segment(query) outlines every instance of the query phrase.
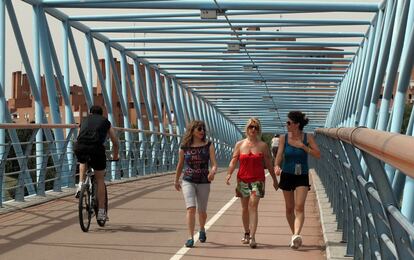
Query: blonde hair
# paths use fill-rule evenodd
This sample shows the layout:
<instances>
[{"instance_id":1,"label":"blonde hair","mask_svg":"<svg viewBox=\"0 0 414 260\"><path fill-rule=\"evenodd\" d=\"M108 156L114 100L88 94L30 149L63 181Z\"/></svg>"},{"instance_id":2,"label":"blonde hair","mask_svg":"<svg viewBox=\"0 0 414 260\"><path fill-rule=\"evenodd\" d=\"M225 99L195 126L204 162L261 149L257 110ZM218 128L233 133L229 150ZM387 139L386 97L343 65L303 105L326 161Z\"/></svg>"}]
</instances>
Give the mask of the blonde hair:
<instances>
[{"instance_id":1,"label":"blonde hair","mask_svg":"<svg viewBox=\"0 0 414 260\"><path fill-rule=\"evenodd\" d=\"M244 130L246 134L248 130L248 128L251 124L252 125L258 126L260 128L256 131L258 132L258 136L261 136L262 132L262 129L261 124L259 119L257 118L251 117L253 118L248 119L247 123L246 124Z\"/></svg>"},{"instance_id":2,"label":"blonde hair","mask_svg":"<svg viewBox=\"0 0 414 260\"><path fill-rule=\"evenodd\" d=\"M198 127L204 127L202 128L206 129L205 123L203 121L197 120L193 120L195 121L191 121L187 126L186 131L184 135L182 140L181 147L189 147L192 145L193 141L193 134L194 130ZM206 140L206 130L205 130L203 139L202 140L204 143Z\"/></svg>"}]
</instances>

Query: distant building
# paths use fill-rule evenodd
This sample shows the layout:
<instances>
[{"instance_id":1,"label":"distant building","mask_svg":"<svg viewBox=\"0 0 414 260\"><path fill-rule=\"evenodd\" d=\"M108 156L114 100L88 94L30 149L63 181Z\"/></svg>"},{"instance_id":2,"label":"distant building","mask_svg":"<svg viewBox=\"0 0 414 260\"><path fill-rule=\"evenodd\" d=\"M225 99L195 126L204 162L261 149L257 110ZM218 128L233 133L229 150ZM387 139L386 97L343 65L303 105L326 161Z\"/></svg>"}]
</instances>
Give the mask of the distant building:
<instances>
[{"instance_id":1,"label":"distant building","mask_svg":"<svg viewBox=\"0 0 414 260\"><path fill-rule=\"evenodd\" d=\"M17 71L12 73L12 97L7 101L7 105L12 115L13 121L17 123L27 123L35 121L35 102L30 90L29 83L27 76L20 71ZM75 123L80 123L82 118L87 116L88 112L82 87L77 85L71 85L69 96L75 121ZM111 70L112 87L111 91L113 110L116 126L123 126L123 116L115 84L114 77ZM50 109L47 95L46 84L44 76L41 76L41 99L44 107L44 111L49 122L52 123L50 116ZM137 116L132 98L128 89L127 104L131 126L137 126ZM102 87L98 79L97 86L94 86L93 93L94 104L101 105L104 109L106 115L104 99L102 93ZM61 122L65 124L65 108L63 99L59 85L56 80L58 102L61 118ZM141 97L137 97L141 100L142 115L145 128L148 129L148 122L145 104ZM99 60L102 70L104 79L106 79L105 70L105 60ZM140 67L141 77L145 83L145 75L143 66ZM129 65L132 80L134 80L134 73L133 66ZM120 73L120 62L115 59L115 63L117 67L118 73ZM158 116L155 115L155 127L158 128ZM163 111L163 119L166 112L167 111ZM152 78L155 75L152 69ZM156 111L154 104L153 111ZM155 93L155 85L154 90Z\"/></svg>"}]
</instances>

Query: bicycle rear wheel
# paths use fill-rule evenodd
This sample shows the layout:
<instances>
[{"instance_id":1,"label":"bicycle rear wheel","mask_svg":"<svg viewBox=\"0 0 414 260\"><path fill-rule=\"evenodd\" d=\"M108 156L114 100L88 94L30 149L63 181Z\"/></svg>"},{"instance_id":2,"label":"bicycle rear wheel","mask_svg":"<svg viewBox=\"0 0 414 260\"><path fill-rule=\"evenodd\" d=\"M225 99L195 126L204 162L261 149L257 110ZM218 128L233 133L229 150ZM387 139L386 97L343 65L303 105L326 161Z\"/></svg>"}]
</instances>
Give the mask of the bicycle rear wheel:
<instances>
[{"instance_id":1,"label":"bicycle rear wheel","mask_svg":"<svg viewBox=\"0 0 414 260\"><path fill-rule=\"evenodd\" d=\"M106 184L104 185L105 189L105 204L104 204L106 215L106 219L104 220L99 220L99 221L97 220L98 225L102 227L104 227L108 218L108 201L107 188ZM99 202L96 204L99 205Z\"/></svg>"},{"instance_id":2,"label":"bicycle rear wheel","mask_svg":"<svg viewBox=\"0 0 414 260\"><path fill-rule=\"evenodd\" d=\"M79 220L80 226L83 232L88 232L90 226L92 214L93 208L92 210L91 203L91 196L90 192L89 185L84 185L81 189L81 191L79 199Z\"/></svg>"}]
</instances>

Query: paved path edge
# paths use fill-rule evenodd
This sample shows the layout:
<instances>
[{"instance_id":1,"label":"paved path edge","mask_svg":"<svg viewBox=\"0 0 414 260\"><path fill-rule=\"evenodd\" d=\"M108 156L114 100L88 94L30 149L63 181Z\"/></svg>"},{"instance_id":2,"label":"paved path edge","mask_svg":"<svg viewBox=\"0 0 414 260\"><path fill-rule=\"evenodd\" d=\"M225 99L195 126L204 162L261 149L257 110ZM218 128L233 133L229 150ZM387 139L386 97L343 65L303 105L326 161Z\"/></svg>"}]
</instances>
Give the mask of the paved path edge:
<instances>
[{"instance_id":1,"label":"paved path edge","mask_svg":"<svg viewBox=\"0 0 414 260\"><path fill-rule=\"evenodd\" d=\"M314 169L310 169L310 174L315 189L318 205L321 224L322 228L323 238L325 243L326 251L326 256L328 260L351 259L353 257L345 257L347 243L341 242L342 238L342 231L337 229L337 223L335 215L333 214L331 205L328 198L324 187L319 178L319 177Z\"/></svg>"}]
</instances>

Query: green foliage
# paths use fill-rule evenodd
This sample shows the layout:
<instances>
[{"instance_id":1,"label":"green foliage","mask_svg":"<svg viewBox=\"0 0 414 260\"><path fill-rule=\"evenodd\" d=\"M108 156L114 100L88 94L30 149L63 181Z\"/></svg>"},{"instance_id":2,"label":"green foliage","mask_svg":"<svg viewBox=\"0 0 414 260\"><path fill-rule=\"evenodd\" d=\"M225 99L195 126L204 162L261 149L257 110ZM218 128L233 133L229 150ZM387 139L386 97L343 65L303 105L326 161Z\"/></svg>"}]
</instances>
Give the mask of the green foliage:
<instances>
[{"instance_id":1,"label":"green foliage","mask_svg":"<svg viewBox=\"0 0 414 260\"><path fill-rule=\"evenodd\" d=\"M268 144L269 147L271 147L271 141L274 135L275 134L267 133L263 133L261 137L262 141L263 141Z\"/></svg>"}]
</instances>

